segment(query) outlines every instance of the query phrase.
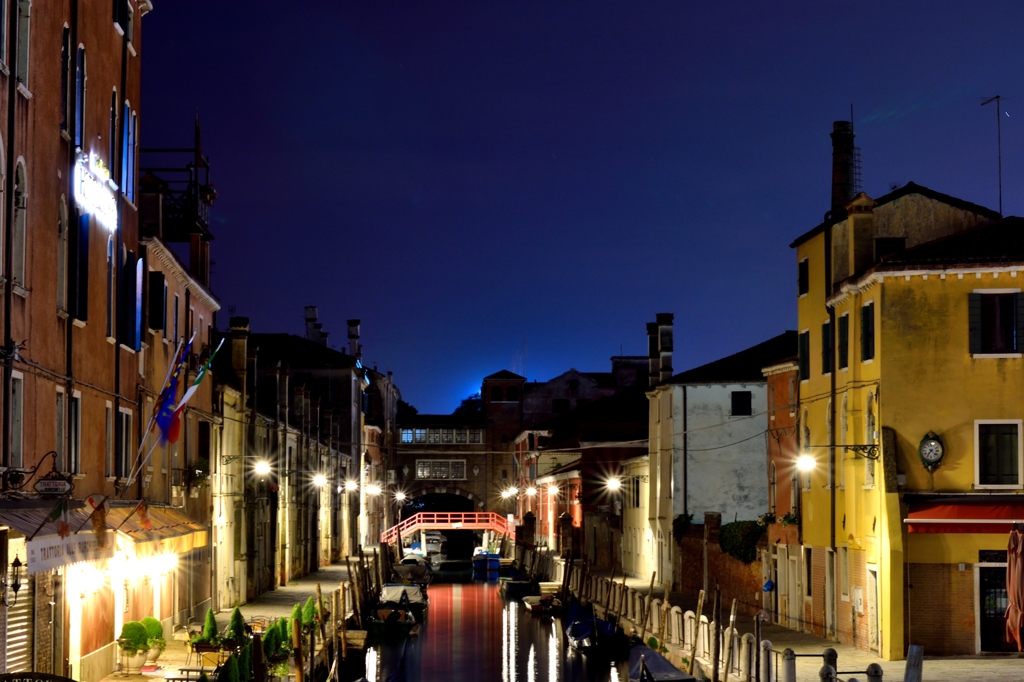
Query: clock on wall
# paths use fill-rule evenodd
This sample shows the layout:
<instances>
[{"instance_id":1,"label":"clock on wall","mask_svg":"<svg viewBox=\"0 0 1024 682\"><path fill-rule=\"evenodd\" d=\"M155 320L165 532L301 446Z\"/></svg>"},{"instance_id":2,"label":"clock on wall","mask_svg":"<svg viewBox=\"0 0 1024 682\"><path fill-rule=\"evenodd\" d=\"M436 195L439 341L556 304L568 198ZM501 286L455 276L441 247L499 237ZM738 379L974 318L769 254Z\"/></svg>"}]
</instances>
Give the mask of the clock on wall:
<instances>
[{"instance_id":1,"label":"clock on wall","mask_svg":"<svg viewBox=\"0 0 1024 682\"><path fill-rule=\"evenodd\" d=\"M933 432L929 432L923 438L919 445L918 452L921 460L926 469L933 471L940 465L945 453L944 446L940 438Z\"/></svg>"}]
</instances>

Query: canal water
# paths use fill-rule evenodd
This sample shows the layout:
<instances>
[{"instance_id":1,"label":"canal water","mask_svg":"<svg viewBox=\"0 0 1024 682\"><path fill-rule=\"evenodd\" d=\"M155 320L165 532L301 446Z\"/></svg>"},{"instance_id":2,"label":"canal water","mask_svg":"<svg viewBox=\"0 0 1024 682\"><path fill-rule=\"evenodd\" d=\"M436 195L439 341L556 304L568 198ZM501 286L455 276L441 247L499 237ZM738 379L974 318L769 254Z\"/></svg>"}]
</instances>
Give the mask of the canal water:
<instances>
[{"instance_id":1,"label":"canal water","mask_svg":"<svg viewBox=\"0 0 1024 682\"><path fill-rule=\"evenodd\" d=\"M532 616L519 602L506 602L501 598L497 584L472 583L468 584L434 584L429 587L429 609L418 636L397 644L379 645L367 651L366 676L370 682L463 682L556 682L560 681L629 682L626 663L614 664L591 661L566 646L559 618Z\"/></svg>"}]
</instances>

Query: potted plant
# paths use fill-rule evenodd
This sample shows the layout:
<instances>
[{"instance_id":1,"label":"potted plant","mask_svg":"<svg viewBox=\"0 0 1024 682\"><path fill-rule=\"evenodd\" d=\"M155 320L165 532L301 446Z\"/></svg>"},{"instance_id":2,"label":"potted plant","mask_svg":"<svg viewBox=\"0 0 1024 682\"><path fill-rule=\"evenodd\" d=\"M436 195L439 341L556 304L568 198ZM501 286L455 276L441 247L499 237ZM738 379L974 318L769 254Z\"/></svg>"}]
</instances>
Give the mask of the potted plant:
<instances>
[{"instance_id":1,"label":"potted plant","mask_svg":"<svg viewBox=\"0 0 1024 682\"><path fill-rule=\"evenodd\" d=\"M142 619L141 623L146 629L148 641L148 652L146 664L155 664L159 657L166 648L166 641L163 636L163 627L159 620L153 617L147 617Z\"/></svg>"},{"instance_id":2,"label":"potted plant","mask_svg":"<svg viewBox=\"0 0 1024 682\"><path fill-rule=\"evenodd\" d=\"M141 674L141 668L145 663L149 648L147 631L144 625L137 620L124 623L118 642L122 654L128 658L125 664L127 674Z\"/></svg>"},{"instance_id":3,"label":"potted plant","mask_svg":"<svg viewBox=\"0 0 1024 682\"><path fill-rule=\"evenodd\" d=\"M246 627L244 620L239 608L236 605L231 614L228 627L224 637L221 642L222 649L234 651L243 646L247 640Z\"/></svg>"},{"instance_id":4,"label":"potted plant","mask_svg":"<svg viewBox=\"0 0 1024 682\"><path fill-rule=\"evenodd\" d=\"M218 635L217 624L212 608L207 611L201 633L192 639L190 643L193 652L198 654L201 662L205 653L219 653L220 649L219 647L220 639Z\"/></svg>"}]
</instances>

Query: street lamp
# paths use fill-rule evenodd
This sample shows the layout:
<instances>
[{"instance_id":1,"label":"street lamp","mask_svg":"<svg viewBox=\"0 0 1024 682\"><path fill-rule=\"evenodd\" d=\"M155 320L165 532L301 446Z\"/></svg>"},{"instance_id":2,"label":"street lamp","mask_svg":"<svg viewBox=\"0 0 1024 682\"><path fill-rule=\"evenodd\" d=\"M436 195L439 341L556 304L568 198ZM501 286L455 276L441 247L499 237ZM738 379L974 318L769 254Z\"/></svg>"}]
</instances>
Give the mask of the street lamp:
<instances>
[{"instance_id":1,"label":"street lamp","mask_svg":"<svg viewBox=\"0 0 1024 682\"><path fill-rule=\"evenodd\" d=\"M536 496L537 492L536 488L532 487L528 487L530 488L527 488L525 492L526 492L527 496L531 497Z\"/></svg>"},{"instance_id":2,"label":"street lamp","mask_svg":"<svg viewBox=\"0 0 1024 682\"><path fill-rule=\"evenodd\" d=\"M394 497L395 501L400 503L405 501L407 496L404 492L400 491L399 491L395 493Z\"/></svg>"},{"instance_id":3,"label":"street lamp","mask_svg":"<svg viewBox=\"0 0 1024 682\"><path fill-rule=\"evenodd\" d=\"M798 469L802 472L811 472L816 466L816 461L814 457L808 454L799 456L796 463Z\"/></svg>"},{"instance_id":4,"label":"street lamp","mask_svg":"<svg viewBox=\"0 0 1024 682\"><path fill-rule=\"evenodd\" d=\"M358 489L358 482L351 480L345 482L345 490L350 492L354 491Z\"/></svg>"},{"instance_id":5,"label":"street lamp","mask_svg":"<svg viewBox=\"0 0 1024 682\"><path fill-rule=\"evenodd\" d=\"M254 471L257 475L261 476L265 476L271 473L271 468L270 463L264 460L260 460L254 464Z\"/></svg>"},{"instance_id":6,"label":"street lamp","mask_svg":"<svg viewBox=\"0 0 1024 682\"><path fill-rule=\"evenodd\" d=\"M327 483L327 479L325 475L321 474L316 474L313 478L313 484L318 487L323 487Z\"/></svg>"},{"instance_id":7,"label":"street lamp","mask_svg":"<svg viewBox=\"0 0 1024 682\"><path fill-rule=\"evenodd\" d=\"M370 495L379 495L382 493L382 489L379 485L371 484L366 487L366 493Z\"/></svg>"},{"instance_id":8,"label":"street lamp","mask_svg":"<svg viewBox=\"0 0 1024 682\"><path fill-rule=\"evenodd\" d=\"M559 490L557 486L551 485L553 486L548 487L548 493L550 496L554 496L558 494Z\"/></svg>"},{"instance_id":9,"label":"street lamp","mask_svg":"<svg viewBox=\"0 0 1024 682\"><path fill-rule=\"evenodd\" d=\"M507 500L517 494L517 489L513 488L509 488L501 492L501 498Z\"/></svg>"},{"instance_id":10,"label":"street lamp","mask_svg":"<svg viewBox=\"0 0 1024 682\"><path fill-rule=\"evenodd\" d=\"M612 478L607 481L607 485L608 489L612 491L616 491L620 489L622 484L620 479L616 478Z\"/></svg>"}]
</instances>

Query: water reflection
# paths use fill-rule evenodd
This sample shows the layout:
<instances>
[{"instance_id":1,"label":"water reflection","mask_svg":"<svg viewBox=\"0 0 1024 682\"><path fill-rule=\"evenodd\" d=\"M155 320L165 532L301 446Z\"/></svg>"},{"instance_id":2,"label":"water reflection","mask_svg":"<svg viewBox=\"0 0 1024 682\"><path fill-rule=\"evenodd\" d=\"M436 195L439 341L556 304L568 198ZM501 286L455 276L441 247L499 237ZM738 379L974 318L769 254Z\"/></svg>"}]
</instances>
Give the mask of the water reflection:
<instances>
[{"instance_id":1,"label":"water reflection","mask_svg":"<svg viewBox=\"0 0 1024 682\"><path fill-rule=\"evenodd\" d=\"M426 621L421 627L418 637L402 642L378 645L366 653L367 679L373 682L400 682L468 680L482 682L499 679L503 682L572 681L605 682L628 680L626 664L611 665L588 660L566 646L560 621L547 617L534 617L517 602L504 603L496 585L491 584L437 585L429 587L430 604Z\"/></svg>"}]
</instances>

